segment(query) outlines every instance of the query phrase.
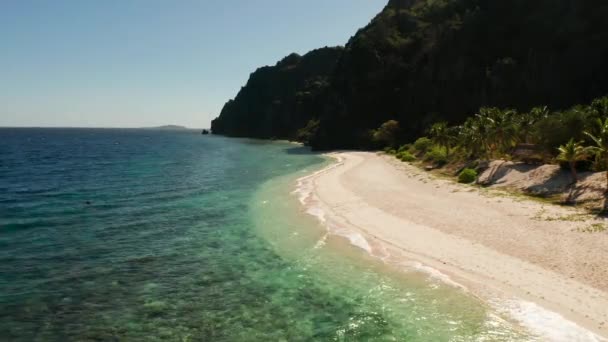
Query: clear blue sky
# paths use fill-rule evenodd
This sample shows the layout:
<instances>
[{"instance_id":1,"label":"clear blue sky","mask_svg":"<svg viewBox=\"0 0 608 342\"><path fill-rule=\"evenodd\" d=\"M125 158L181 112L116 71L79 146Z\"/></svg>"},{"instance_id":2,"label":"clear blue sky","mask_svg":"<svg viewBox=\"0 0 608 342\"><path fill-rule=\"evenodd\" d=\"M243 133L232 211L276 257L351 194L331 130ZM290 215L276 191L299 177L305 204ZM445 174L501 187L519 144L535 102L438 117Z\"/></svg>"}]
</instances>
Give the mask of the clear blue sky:
<instances>
[{"instance_id":1,"label":"clear blue sky","mask_svg":"<svg viewBox=\"0 0 608 342\"><path fill-rule=\"evenodd\" d=\"M197 127L208 127L210 120L218 114L224 102L234 97L251 72L261 65L270 65L291 52L303 53L322 46L342 45L386 4L386 0L155 0L38 0L1 0L0 6L0 126L32 126L133 127L175 124Z\"/></svg>"}]
</instances>

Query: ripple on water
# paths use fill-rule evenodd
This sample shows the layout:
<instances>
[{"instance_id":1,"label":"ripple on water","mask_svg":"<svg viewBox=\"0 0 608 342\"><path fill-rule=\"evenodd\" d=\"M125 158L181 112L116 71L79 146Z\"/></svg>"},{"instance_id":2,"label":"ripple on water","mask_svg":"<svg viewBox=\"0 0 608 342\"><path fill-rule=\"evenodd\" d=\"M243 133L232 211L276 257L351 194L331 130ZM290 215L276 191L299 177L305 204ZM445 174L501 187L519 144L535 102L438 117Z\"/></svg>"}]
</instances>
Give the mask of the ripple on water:
<instances>
[{"instance_id":1,"label":"ripple on water","mask_svg":"<svg viewBox=\"0 0 608 342\"><path fill-rule=\"evenodd\" d=\"M288 193L296 174L324 166L325 159L289 144L201 136L198 132L161 132L141 130L35 129L2 131L3 143L0 158L8 169L0 180L0 187L9 190L0 194L0 336L10 341L182 340L393 340L481 340L500 328L487 327L486 311L452 288L431 288L425 278L397 275L387 271L381 263L366 259L360 251L346 248L336 239L307 217L302 216L296 199Z\"/></svg>"}]
</instances>

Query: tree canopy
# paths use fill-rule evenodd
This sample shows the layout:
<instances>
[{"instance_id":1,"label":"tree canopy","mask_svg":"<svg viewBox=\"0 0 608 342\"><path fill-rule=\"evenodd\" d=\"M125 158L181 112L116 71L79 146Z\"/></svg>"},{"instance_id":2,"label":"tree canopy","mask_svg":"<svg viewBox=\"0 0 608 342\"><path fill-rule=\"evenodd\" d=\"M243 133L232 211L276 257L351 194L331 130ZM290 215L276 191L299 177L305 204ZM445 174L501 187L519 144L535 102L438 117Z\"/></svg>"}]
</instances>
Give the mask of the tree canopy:
<instances>
[{"instance_id":1,"label":"tree canopy","mask_svg":"<svg viewBox=\"0 0 608 342\"><path fill-rule=\"evenodd\" d=\"M529 113L534 121L538 120L534 115L543 115L543 111L533 114L530 108L547 105L557 112L608 94L608 26L604 23L608 15L608 3L602 0L391 0L381 13L352 37L344 47L316 50L304 56L291 55L273 67L266 67L256 71L235 99L228 102L213 125L213 132L235 136L296 138L298 130L314 119L317 124L313 134L307 136L309 144L318 149L367 147L370 143L369 131L389 120L400 121L403 140L413 140L424 133L432 123L440 121L458 124L479 113L479 108L511 108L515 112ZM491 153L509 148L510 131L500 132L499 142L486 142ZM593 107L605 113L608 109L608 103L597 102Z\"/></svg>"}]
</instances>

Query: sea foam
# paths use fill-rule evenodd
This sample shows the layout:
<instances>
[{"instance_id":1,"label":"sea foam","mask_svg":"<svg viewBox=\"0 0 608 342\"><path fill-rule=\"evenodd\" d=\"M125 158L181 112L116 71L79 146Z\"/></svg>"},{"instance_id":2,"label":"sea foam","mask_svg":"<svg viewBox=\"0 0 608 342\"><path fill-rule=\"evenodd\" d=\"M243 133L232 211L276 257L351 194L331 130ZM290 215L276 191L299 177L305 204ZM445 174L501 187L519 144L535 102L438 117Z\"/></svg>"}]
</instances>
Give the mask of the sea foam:
<instances>
[{"instance_id":1,"label":"sea foam","mask_svg":"<svg viewBox=\"0 0 608 342\"><path fill-rule=\"evenodd\" d=\"M466 291L467 289L465 286L455 281L449 276L436 269L422 264L418 262L410 262L406 264L406 266L415 270L426 274L432 279L434 279L443 283Z\"/></svg>"},{"instance_id":2,"label":"sea foam","mask_svg":"<svg viewBox=\"0 0 608 342\"><path fill-rule=\"evenodd\" d=\"M321 205L319 200L313 195L314 187L314 180L318 175L326 172L343 164L343 159L338 155L334 155L336 162L324 168L309 175L302 177L297 180L296 189L291 193L298 196L298 200L306 209L306 213L315 217L326 227L328 233L346 238L352 245L364 250L368 253L372 255L372 247L364 236L360 233L350 229L344 228L334 222L328 222L327 216L325 211ZM320 245L324 245L328 236L324 236Z\"/></svg>"},{"instance_id":3,"label":"sea foam","mask_svg":"<svg viewBox=\"0 0 608 342\"><path fill-rule=\"evenodd\" d=\"M517 299L513 299L498 303L497 310L507 314L516 320L524 327L544 341L563 342L606 342L607 340L599 336L569 320L557 313L546 309L532 302Z\"/></svg>"}]
</instances>

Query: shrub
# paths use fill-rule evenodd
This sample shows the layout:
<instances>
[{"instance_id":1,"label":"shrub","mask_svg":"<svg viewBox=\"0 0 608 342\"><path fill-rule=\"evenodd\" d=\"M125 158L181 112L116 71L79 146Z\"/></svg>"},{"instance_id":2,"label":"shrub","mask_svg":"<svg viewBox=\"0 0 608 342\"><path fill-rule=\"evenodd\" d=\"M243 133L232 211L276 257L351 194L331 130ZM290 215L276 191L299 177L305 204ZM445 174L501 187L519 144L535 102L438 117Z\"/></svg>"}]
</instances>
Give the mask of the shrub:
<instances>
[{"instance_id":1,"label":"shrub","mask_svg":"<svg viewBox=\"0 0 608 342\"><path fill-rule=\"evenodd\" d=\"M317 133L319 128L320 122L321 121L317 120L311 119L304 128L299 129L296 134L297 140L304 143L304 144L309 145L312 139Z\"/></svg>"},{"instance_id":2,"label":"shrub","mask_svg":"<svg viewBox=\"0 0 608 342\"><path fill-rule=\"evenodd\" d=\"M403 151L398 153L397 158L404 162L412 162L416 160L416 157L409 152L407 151Z\"/></svg>"},{"instance_id":3,"label":"shrub","mask_svg":"<svg viewBox=\"0 0 608 342\"><path fill-rule=\"evenodd\" d=\"M383 145L386 146L392 147L396 145L396 143L400 129L398 121L393 120L389 120L381 125L378 129L374 131L373 138L374 141Z\"/></svg>"},{"instance_id":4,"label":"shrub","mask_svg":"<svg viewBox=\"0 0 608 342\"><path fill-rule=\"evenodd\" d=\"M412 145L411 144L407 144L405 145L401 145L403 146L399 147L398 152L400 153L406 151L410 151L412 147Z\"/></svg>"},{"instance_id":5,"label":"shrub","mask_svg":"<svg viewBox=\"0 0 608 342\"><path fill-rule=\"evenodd\" d=\"M583 132L592 129L589 124L595 122L594 113L587 108L581 106L566 111L554 113L536 123L533 128L533 140L539 144L544 150L554 155L557 148L561 145L565 145L571 139L578 141L582 141L587 138Z\"/></svg>"},{"instance_id":6,"label":"shrub","mask_svg":"<svg viewBox=\"0 0 608 342\"><path fill-rule=\"evenodd\" d=\"M414 143L414 147L416 151L423 153L427 152L432 145L432 141L429 138L423 137L421 138L420 138Z\"/></svg>"},{"instance_id":7,"label":"shrub","mask_svg":"<svg viewBox=\"0 0 608 342\"><path fill-rule=\"evenodd\" d=\"M448 162L447 158L447 154L445 149L437 146L435 146L429 150L425 155L425 160L434 162L435 164L439 165L443 165L447 163Z\"/></svg>"},{"instance_id":8,"label":"shrub","mask_svg":"<svg viewBox=\"0 0 608 342\"><path fill-rule=\"evenodd\" d=\"M461 171L458 177L459 184L460 183L467 183L465 184L473 183L477 178L477 173L474 169L465 168L465 169Z\"/></svg>"},{"instance_id":9,"label":"shrub","mask_svg":"<svg viewBox=\"0 0 608 342\"><path fill-rule=\"evenodd\" d=\"M392 147L385 147L384 150L385 153L392 155L396 155L397 153L397 151L396 150L391 148Z\"/></svg>"}]
</instances>

